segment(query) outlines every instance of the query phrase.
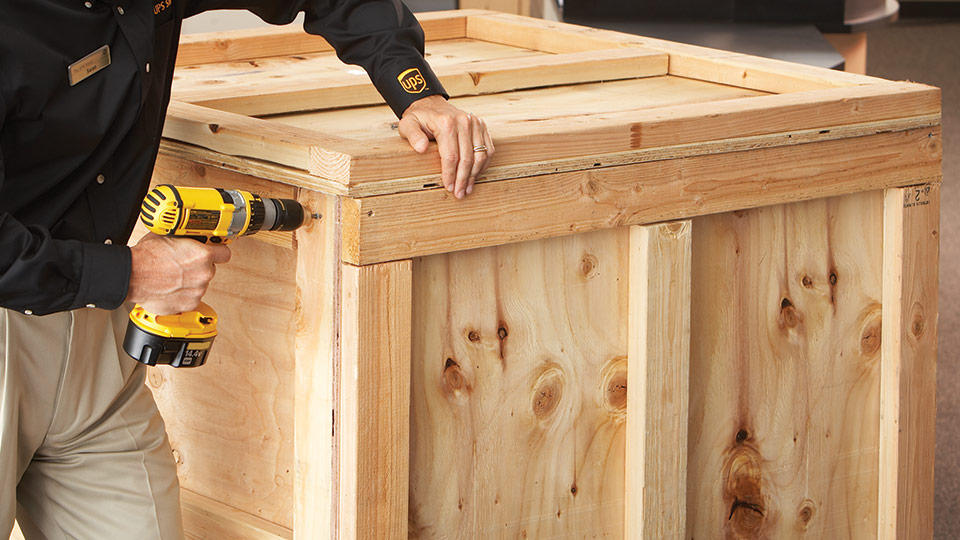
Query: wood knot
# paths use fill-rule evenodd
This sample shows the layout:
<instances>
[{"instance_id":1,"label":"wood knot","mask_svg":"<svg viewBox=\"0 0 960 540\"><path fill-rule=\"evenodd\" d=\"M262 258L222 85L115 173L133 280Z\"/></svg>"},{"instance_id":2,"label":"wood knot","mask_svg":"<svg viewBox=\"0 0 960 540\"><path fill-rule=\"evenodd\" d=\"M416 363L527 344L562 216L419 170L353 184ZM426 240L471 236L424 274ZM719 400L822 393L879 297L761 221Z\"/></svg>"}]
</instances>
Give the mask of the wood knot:
<instances>
[{"instance_id":1,"label":"wood knot","mask_svg":"<svg viewBox=\"0 0 960 540\"><path fill-rule=\"evenodd\" d=\"M479 332L473 329L472 329L467 332L467 337L470 342L476 343L480 341L480 336Z\"/></svg>"},{"instance_id":2,"label":"wood knot","mask_svg":"<svg viewBox=\"0 0 960 540\"><path fill-rule=\"evenodd\" d=\"M471 390L459 364L453 358L446 358L442 375L442 383L443 391L446 395L454 397L459 397L462 392Z\"/></svg>"},{"instance_id":3,"label":"wood knot","mask_svg":"<svg viewBox=\"0 0 960 540\"><path fill-rule=\"evenodd\" d=\"M507 338L509 334L506 324L502 321L498 325L497 331L499 359L500 357L501 368L506 369L506 352Z\"/></svg>"},{"instance_id":4,"label":"wood knot","mask_svg":"<svg viewBox=\"0 0 960 540\"><path fill-rule=\"evenodd\" d=\"M563 373L559 367L555 365L551 365L542 372L533 385L533 394L531 404L532 411L538 420L544 420L550 417L552 413L556 410L563 396L564 377Z\"/></svg>"},{"instance_id":5,"label":"wood knot","mask_svg":"<svg viewBox=\"0 0 960 540\"><path fill-rule=\"evenodd\" d=\"M802 530L807 530L816 510L816 507L813 501L806 499L802 503L798 512L798 518L799 524Z\"/></svg>"},{"instance_id":6,"label":"wood knot","mask_svg":"<svg viewBox=\"0 0 960 540\"><path fill-rule=\"evenodd\" d=\"M836 286L838 282L838 275L836 271L837 270L831 270L829 274L829 282L831 286Z\"/></svg>"},{"instance_id":7,"label":"wood knot","mask_svg":"<svg viewBox=\"0 0 960 540\"><path fill-rule=\"evenodd\" d=\"M596 195L601 192L601 187L598 181L590 177L583 185L582 190L583 194L591 197Z\"/></svg>"},{"instance_id":8,"label":"wood knot","mask_svg":"<svg viewBox=\"0 0 960 540\"><path fill-rule=\"evenodd\" d=\"M731 449L723 468L723 500L729 505L728 521L724 528L734 537L754 538L762 536L766 513L766 505L762 487L761 459L756 449L748 445L741 444Z\"/></svg>"},{"instance_id":9,"label":"wood knot","mask_svg":"<svg viewBox=\"0 0 960 540\"><path fill-rule=\"evenodd\" d=\"M576 496L578 492L578 488L575 482L573 485L572 483L570 490L571 494L575 497Z\"/></svg>"},{"instance_id":10,"label":"wood knot","mask_svg":"<svg viewBox=\"0 0 960 540\"><path fill-rule=\"evenodd\" d=\"M803 287L808 288L808 289L813 287L814 283L812 279L807 275L803 275L801 279L801 283Z\"/></svg>"},{"instance_id":11,"label":"wood knot","mask_svg":"<svg viewBox=\"0 0 960 540\"><path fill-rule=\"evenodd\" d=\"M581 258L580 263L580 275L586 280L592 279L599 274L598 265L598 259L593 255L589 253L585 253Z\"/></svg>"},{"instance_id":12,"label":"wood knot","mask_svg":"<svg viewBox=\"0 0 960 540\"><path fill-rule=\"evenodd\" d=\"M863 356L873 356L880 350L881 344L882 323L878 316L876 320L871 322L862 332L860 340L860 351Z\"/></svg>"},{"instance_id":13,"label":"wood knot","mask_svg":"<svg viewBox=\"0 0 960 540\"><path fill-rule=\"evenodd\" d=\"M923 314L922 309L919 305L915 303L910 326L910 331L913 337L918 340L924 335L925 329L925 318Z\"/></svg>"},{"instance_id":14,"label":"wood knot","mask_svg":"<svg viewBox=\"0 0 960 540\"><path fill-rule=\"evenodd\" d=\"M479 85L481 78L482 80L483 74L477 72L468 72L468 74L471 78L474 85L475 86Z\"/></svg>"},{"instance_id":15,"label":"wood knot","mask_svg":"<svg viewBox=\"0 0 960 540\"><path fill-rule=\"evenodd\" d=\"M601 371L601 390L603 407L610 413L618 416L625 417L627 402L627 370L628 366L626 357L616 357L608 362Z\"/></svg>"},{"instance_id":16,"label":"wood knot","mask_svg":"<svg viewBox=\"0 0 960 540\"><path fill-rule=\"evenodd\" d=\"M749 437L749 432L744 429L740 429L736 434L735 438L737 443L740 444L744 443Z\"/></svg>"},{"instance_id":17,"label":"wood knot","mask_svg":"<svg viewBox=\"0 0 960 540\"><path fill-rule=\"evenodd\" d=\"M785 297L781 299L779 316L777 320L778 325L781 329L794 328L801 324L803 320L802 314L797 310L789 299Z\"/></svg>"},{"instance_id":18,"label":"wood knot","mask_svg":"<svg viewBox=\"0 0 960 540\"><path fill-rule=\"evenodd\" d=\"M211 123L213 124L208 124L208 128L211 132L215 134L219 132L220 128L219 124Z\"/></svg>"},{"instance_id":19,"label":"wood knot","mask_svg":"<svg viewBox=\"0 0 960 540\"><path fill-rule=\"evenodd\" d=\"M674 236L678 236L684 232L687 228L689 222L685 221L675 221L666 224L665 227L668 233Z\"/></svg>"}]
</instances>

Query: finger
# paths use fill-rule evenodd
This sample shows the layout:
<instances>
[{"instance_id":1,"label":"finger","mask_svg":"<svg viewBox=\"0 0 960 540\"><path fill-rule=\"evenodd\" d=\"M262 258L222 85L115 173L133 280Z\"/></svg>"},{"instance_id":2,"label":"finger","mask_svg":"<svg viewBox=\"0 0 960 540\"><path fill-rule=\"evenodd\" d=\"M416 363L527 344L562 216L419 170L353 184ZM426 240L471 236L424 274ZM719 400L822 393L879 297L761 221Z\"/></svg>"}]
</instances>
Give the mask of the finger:
<instances>
[{"instance_id":1,"label":"finger","mask_svg":"<svg viewBox=\"0 0 960 540\"><path fill-rule=\"evenodd\" d=\"M467 194L472 193L473 187L478 177L486 168L488 161L488 155L486 151L475 151L474 156L475 160L473 165L466 190ZM481 146L485 146L484 130L482 122L478 119L473 122L472 135L472 143L474 147Z\"/></svg>"},{"instance_id":2,"label":"finger","mask_svg":"<svg viewBox=\"0 0 960 540\"><path fill-rule=\"evenodd\" d=\"M436 139L441 160L441 180L445 188L449 191L453 192L455 184L457 167L459 159L459 146L456 131L452 120L446 120L446 125L439 132Z\"/></svg>"},{"instance_id":3,"label":"finger","mask_svg":"<svg viewBox=\"0 0 960 540\"><path fill-rule=\"evenodd\" d=\"M211 261L215 264L221 264L229 262L231 258L231 251L227 246L221 245L216 246L210 246Z\"/></svg>"},{"instance_id":4,"label":"finger","mask_svg":"<svg viewBox=\"0 0 960 540\"><path fill-rule=\"evenodd\" d=\"M473 138L472 129L473 119L471 115L465 115L458 120L458 128L457 133L459 144L459 150L460 154L458 163L456 179L456 185L454 193L457 198L463 198L466 194L466 190L475 158L475 154L473 151Z\"/></svg>"},{"instance_id":5,"label":"finger","mask_svg":"<svg viewBox=\"0 0 960 540\"><path fill-rule=\"evenodd\" d=\"M484 137L485 143L487 147L487 153L488 161L494 154L496 150L493 139L487 127L486 123L481 120L483 128Z\"/></svg>"},{"instance_id":6,"label":"finger","mask_svg":"<svg viewBox=\"0 0 960 540\"><path fill-rule=\"evenodd\" d=\"M398 127L399 134L406 139L413 149L419 153L424 153L428 149L429 143L429 137L424 131L419 121L412 117L405 117L399 121Z\"/></svg>"}]
</instances>

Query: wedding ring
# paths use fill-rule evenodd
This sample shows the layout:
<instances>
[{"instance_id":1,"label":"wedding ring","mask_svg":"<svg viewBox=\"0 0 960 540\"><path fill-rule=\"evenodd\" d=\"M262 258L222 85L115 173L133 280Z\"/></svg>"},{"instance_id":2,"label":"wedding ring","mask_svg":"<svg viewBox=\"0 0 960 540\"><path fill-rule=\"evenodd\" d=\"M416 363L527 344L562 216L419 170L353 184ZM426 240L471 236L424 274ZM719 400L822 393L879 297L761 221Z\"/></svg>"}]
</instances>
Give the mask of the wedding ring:
<instances>
[{"instance_id":1,"label":"wedding ring","mask_svg":"<svg viewBox=\"0 0 960 540\"><path fill-rule=\"evenodd\" d=\"M473 147L473 151L476 152L487 152L487 147L484 145L477 145Z\"/></svg>"}]
</instances>

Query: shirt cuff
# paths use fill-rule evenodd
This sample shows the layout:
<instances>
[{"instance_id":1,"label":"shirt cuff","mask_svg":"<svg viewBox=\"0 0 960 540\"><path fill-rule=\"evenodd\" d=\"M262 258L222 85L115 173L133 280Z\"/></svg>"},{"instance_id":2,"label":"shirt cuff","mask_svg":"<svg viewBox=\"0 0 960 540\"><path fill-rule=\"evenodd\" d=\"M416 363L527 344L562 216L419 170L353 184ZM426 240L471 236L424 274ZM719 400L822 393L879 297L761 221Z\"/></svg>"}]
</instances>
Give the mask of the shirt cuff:
<instances>
[{"instance_id":1,"label":"shirt cuff","mask_svg":"<svg viewBox=\"0 0 960 540\"><path fill-rule=\"evenodd\" d=\"M399 119L403 113L414 101L433 95L440 95L445 98L449 98L441 83L428 64L421 59L407 64L399 64L398 67L382 70L383 75L373 81L374 85Z\"/></svg>"},{"instance_id":2,"label":"shirt cuff","mask_svg":"<svg viewBox=\"0 0 960 540\"><path fill-rule=\"evenodd\" d=\"M118 308L126 298L128 292L132 261L130 249L125 246L85 243L82 246L82 261L80 282L75 301L75 307L95 307L110 310Z\"/></svg>"}]
</instances>

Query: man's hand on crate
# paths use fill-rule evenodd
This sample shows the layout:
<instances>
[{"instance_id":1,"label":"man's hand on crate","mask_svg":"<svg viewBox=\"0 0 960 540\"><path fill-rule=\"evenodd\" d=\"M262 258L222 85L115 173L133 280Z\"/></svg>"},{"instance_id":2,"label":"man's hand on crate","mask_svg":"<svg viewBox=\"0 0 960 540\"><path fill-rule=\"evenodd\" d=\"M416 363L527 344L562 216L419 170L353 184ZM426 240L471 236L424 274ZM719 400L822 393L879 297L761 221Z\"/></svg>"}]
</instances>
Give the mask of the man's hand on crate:
<instances>
[{"instance_id":1,"label":"man's hand on crate","mask_svg":"<svg viewBox=\"0 0 960 540\"><path fill-rule=\"evenodd\" d=\"M425 153L428 149L430 139L436 140L441 159L441 178L446 189L461 199L472 192L475 181L486 168L495 150L493 142L484 121L455 107L441 96L435 95L415 101L404 112L399 124L399 132L418 153Z\"/></svg>"}]
</instances>

